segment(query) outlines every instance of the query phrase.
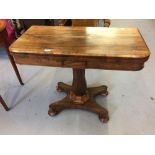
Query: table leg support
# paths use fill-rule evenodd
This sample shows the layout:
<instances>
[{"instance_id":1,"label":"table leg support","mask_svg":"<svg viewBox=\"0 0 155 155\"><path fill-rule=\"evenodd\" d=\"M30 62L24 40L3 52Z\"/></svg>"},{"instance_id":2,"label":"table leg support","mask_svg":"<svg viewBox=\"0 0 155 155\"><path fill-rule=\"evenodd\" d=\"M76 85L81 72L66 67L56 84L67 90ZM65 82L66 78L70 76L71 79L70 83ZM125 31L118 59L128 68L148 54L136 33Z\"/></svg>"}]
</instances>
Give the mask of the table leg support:
<instances>
[{"instance_id":1,"label":"table leg support","mask_svg":"<svg viewBox=\"0 0 155 155\"><path fill-rule=\"evenodd\" d=\"M6 111L9 111L9 109L7 105L1 96L0 97L0 102Z\"/></svg>"},{"instance_id":2,"label":"table leg support","mask_svg":"<svg viewBox=\"0 0 155 155\"><path fill-rule=\"evenodd\" d=\"M6 50L8 56L13 68L18 79L21 85L25 85L24 84L19 73L17 66L13 57L10 53L9 50L9 45L7 41L6 40L5 38L4 43Z\"/></svg>"},{"instance_id":3,"label":"table leg support","mask_svg":"<svg viewBox=\"0 0 155 155\"><path fill-rule=\"evenodd\" d=\"M57 90L60 92L64 92L67 93L67 96L63 99L54 103L53 103L49 106L49 110L48 113L50 116L54 116L58 114L60 112L65 109L81 109L85 110L98 114L100 120L105 123L109 120L108 111L104 108L95 102L94 97L98 95L102 95L104 96L108 95L107 88L107 87L103 85L103 86L88 88L87 87L85 77L85 70L81 69L73 69L73 81L72 86L66 84L62 82L59 82L57 86Z\"/></svg>"}]
</instances>

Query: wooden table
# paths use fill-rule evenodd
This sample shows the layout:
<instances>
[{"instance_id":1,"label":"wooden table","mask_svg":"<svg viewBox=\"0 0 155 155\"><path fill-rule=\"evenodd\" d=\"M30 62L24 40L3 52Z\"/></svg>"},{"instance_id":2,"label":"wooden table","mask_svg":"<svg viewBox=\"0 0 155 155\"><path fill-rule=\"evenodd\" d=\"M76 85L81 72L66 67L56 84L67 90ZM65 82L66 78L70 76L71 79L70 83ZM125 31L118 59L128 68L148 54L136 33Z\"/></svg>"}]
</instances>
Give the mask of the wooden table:
<instances>
[{"instance_id":1,"label":"wooden table","mask_svg":"<svg viewBox=\"0 0 155 155\"><path fill-rule=\"evenodd\" d=\"M20 64L39 65L51 66L60 67L68 67L73 68L73 82L71 86L60 81L57 86L57 90L60 91L66 92L67 96L65 98L50 105L48 113L52 116L57 114L64 109L75 108L87 110L95 113L99 115L99 119L103 122L107 122L109 120L108 111L104 108L95 102L94 97L97 95L101 95L105 96L108 95L107 86L103 85L98 87L88 88L87 87L85 76L85 69L90 68L98 69L119 70L123 70L136 71L140 70L144 67L144 63L149 57L150 53L148 48L138 29L134 28L114 28L92 27L62 27L33 26L27 31L16 41L10 46L10 50L16 62Z\"/></svg>"}]
</instances>

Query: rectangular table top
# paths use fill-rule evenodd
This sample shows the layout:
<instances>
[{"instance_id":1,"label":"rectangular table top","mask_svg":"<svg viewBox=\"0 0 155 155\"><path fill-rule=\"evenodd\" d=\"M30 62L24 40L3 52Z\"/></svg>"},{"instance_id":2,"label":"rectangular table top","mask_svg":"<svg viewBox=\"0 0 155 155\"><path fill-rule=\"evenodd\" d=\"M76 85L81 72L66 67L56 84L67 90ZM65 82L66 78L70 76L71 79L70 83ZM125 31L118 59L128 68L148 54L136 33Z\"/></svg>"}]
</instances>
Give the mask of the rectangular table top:
<instances>
[{"instance_id":1,"label":"rectangular table top","mask_svg":"<svg viewBox=\"0 0 155 155\"><path fill-rule=\"evenodd\" d=\"M59 61L58 58L61 57L61 61L63 61L63 56L66 61L66 56L71 60L87 62L86 63L84 68L96 68L111 69L115 69L114 65L109 68L103 65L107 63L110 61L111 65L116 62L121 62L126 60L132 63L132 59L136 63L140 63L142 69L143 64L148 58L150 54L149 50L142 36L137 28L114 28L92 27L75 27L53 26L33 26L25 32L22 36L13 43L10 47L11 54L14 56L18 64L19 57L24 58L20 56L25 55L25 64L26 62L26 57L30 59L32 58L31 55L34 57L37 56L40 60L42 55L43 57L48 56L52 58L52 59L56 58L56 61ZM90 61L94 60L94 63L99 63L98 60L101 60L101 57L104 62L104 64L103 63L99 65L100 67L91 66L88 65ZM65 66L64 62L59 65L52 65L57 66L68 67L67 65ZM40 62L40 65L48 65L48 62L44 64ZM125 71L127 69L119 67ZM128 66L127 70L130 70L130 67ZM29 61L29 64L34 64L31 62ZM136 68L132 70L139 70ZM20 60L19 63L23 63ZM39 62L35 63L39 65ZM117 66L116 69L119 69Z\"/></svg>"}]
</instances>

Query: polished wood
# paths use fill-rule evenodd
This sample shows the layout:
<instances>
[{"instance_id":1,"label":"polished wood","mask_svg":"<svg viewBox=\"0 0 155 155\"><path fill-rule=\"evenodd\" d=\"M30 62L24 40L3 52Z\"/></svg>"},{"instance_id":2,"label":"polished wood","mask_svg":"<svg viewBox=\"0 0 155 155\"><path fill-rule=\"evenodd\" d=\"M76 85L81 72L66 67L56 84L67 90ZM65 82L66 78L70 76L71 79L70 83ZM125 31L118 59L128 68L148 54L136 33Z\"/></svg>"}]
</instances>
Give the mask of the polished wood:
<instances>
[{"instance_id":1,"label":"polished wood","mask_svg":"<svg viewBox=\"0 0 155 155\"><path fill-rule=\"evenodd\" d=\"M0 94L0 102L6 111L9 111L9 109L7 105L1 96Z\"/></svg>"},{"instance_id":2,"label":"polished wood","mask_svg":"<svg viewBox=\"0 0 155 155\"><path fill-rule=\"evenodd\" d=\"M109 120L108 111L104 108L95 102L94 97L96 97L98 95L106 96L108 95L107 86L101 86L97 87L87 88L87 86L85 78L85 70L83 69L73 69L73 81L72 86L69 85L62 82L58 82L57 89L60 92L64 92L68 95L65 98L59 101L57 101L49 106L49 110L48 113L50 116L54 116L58 114L60 112L65 109L82 109L93 112L97 114L98 114L99 118L101 122L105 123Z\"/></svg>"},{"instance_id":3,"label":"polished wood","mask_svg":"<svg viewBox=\"0 0 155 155\"><path fill-rule=\"evenodd\" d=\"M24 83L23 83L17 67L15 63L14 59L12 55L10 55L9 48L10 45L7 40L7 33L5 27L6 29L6 25L4 21L0 20L0 43L3 43L5 47L6 51L7 54L14 70L19 81L21 85L24 85Z\"/></svg>"},{"instance_id":4,"label":"polished wood","mask_svg":"<svg viewBox=\"0 0 155 155\"><path fill-rule=\"evenodd\" d=\"M150 53L148 48L138 29L134 28L110 28L88 27L56 27L36 26L32 26L29 30L22 35L19 39L10 46L10 50L16 62L21 64L40 65L62 67L68 67L73 68L73 82L71 86L61 82L58 83L57 90L60 91L66 92L67 96L63 99L54 103L49 106L49 115L53 116L57 114L64 109L71 108L84 109L98 114L99 118L102 122L107 122L109 119L108 112L106 109L95 103L94 98L97 95L101 95L105 96L108 95L107 86L103 86L91 88L87 88L85 77L85 69L88 68L106 69L119 70L130 70L134 71L142 69L144 67L144 63L149 57Z\"/></svg>"},{"instance_id":5,"label":"polished wood","mask_svg":"<svg viewBox=\"0 0 155 155\"><path fill-rule=\"evenodd\" d=\"M118 28L84 27L58 27L36 26L32 26L29 30L22 35L18 40L11 45L10 50L15 59L17 63L22 64L41 65L62 67L91 68L107 69L118 70L139 70L144 67L144 63L148 58L150 53L146 44L144 40L139 32L137 28Z\"/></svg>"},{"instance_id":6,"label":"polished wood","mask_svg":"<svg viewBox=\"0 0 155 155\"><path fill-rule=\"evenodd\" d=\"M86 94L86 90L85 92L86 88L86 81L84 77L85 77L85 71L81 69L73 69L73 80L72 91L79 96L82 96Z\"/></svg>"}]
</instances>

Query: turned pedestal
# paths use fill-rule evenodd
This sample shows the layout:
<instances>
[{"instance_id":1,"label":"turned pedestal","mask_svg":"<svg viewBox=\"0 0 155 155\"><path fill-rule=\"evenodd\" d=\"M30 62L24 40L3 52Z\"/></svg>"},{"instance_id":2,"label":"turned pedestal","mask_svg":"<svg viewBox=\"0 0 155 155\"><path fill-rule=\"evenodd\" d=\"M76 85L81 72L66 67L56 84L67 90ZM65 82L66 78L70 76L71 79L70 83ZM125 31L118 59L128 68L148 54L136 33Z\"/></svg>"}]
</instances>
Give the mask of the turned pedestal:
<instances>
[{"instance_id":1,"label":"turned pedestal","mask_svg":"<svg viewBox=\"0 0 155 155\"><path fill-rule=\"evenodd\" d=\"M108 95L107 88L107 87L103 85L98 87L87 88L87 86L85 76L85 70L83 69L73 69L73 79L72 86L69 85L62 82L59 82L57 86L57 90L60 92L64 92L67 94L66 97L61 100L51 104L49 107L49 109L48 113L50 116L54 116L58 114L60 112L65 109L82 109L90 111L95 113L98 114L100 120L105 123L106 122L109 120L108 111L104 108L95 102L94 97L98 95L108 96L106 95Z\"/></svg>"}]
</instances>

